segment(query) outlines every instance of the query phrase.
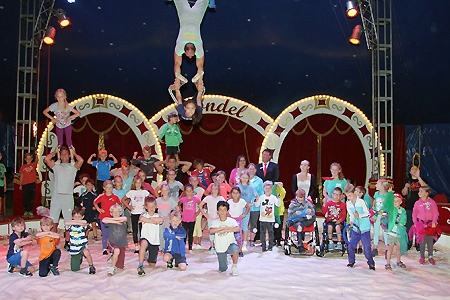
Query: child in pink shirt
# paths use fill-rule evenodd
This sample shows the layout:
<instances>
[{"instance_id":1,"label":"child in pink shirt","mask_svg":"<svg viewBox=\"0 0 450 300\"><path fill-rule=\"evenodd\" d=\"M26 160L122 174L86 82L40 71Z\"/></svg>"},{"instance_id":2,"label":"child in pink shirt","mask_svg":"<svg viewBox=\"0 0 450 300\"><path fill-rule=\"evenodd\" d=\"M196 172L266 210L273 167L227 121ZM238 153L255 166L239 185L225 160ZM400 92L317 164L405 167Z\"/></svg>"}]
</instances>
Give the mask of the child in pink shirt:
<instances>
[{"instance_id":1,"label":"child in pink shirt","mask_svg":"<svg viewBox=\"0 0 450 300\"><path fill-rule=\"evenodd\" d=\"M184 192L186 196L181 198L179 202L182 206L182 225L185 229L187 234L185 239L185 243L187 237L187 242L189 249L189 253L192 254L193 236L194 227L197 215L201 212L197 209L201 199L194 197L194 187L190 184L186 184L184 188Z\"/></svg>"}]
</instances>

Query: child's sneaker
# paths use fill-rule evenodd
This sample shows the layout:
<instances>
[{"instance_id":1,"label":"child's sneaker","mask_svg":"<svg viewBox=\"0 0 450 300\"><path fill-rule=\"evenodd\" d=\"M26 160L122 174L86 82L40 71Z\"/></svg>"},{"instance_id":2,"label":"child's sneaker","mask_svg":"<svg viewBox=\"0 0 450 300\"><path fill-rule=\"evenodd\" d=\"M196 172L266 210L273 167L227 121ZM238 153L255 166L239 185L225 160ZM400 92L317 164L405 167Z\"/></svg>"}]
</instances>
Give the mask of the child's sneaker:
<instances>
[{"instance_id":1,"label":"child's sneaker","mask_svg":"<svg viewBox=\"0 0 450 300\"><path fill-rule=\"evenodd\" d=\"M362 254L363 252L363 251L362 247L359 247L357 251L358 254Z\"/></svg>"},{"instance_id":2,"label":"child's sneaker","mask_svg":"<svg viewBox=\"0 0 450 300\"><path fill-rule=\"evenodd\" d=\"M375 265L369 265L369 270L371 270L375 271Z\"/></svg>"},{"instance_id":3,"label":"child's sneaker","mask_svg":"<svg viewBox=\"0 0 450 300\"><path fill-rule=\"evenodd\" d=\"M145 276L144 266L143 268L143 266L139 266L137 269L139 277L140 276Z\"/></svg>"},{"instance_id":4,"label":"child's sneaker","mask_svg":"<svg viewBox=\"0 0 450 300\"><path fill-rule=\"evenodd\" d=\"M12 264L8 263L7 268L7 273L9 274L13 274L14 270L14 266Z\"/></svg>"},{"instance_id":5,"label":"child's sneaker","mask_svg":"<svg viewBox=\"0 0 450 300\"><path fill-rule=\"evenodd\" d=\"M243 251L247 252L248 250L246 244L248 243L244 242L242 246L242 251L245 252Z\"/></svg>"},{"instance_id":6,"label":"child's sneaker","mask_svg":"<svg viewBox=\"0 0 450 300\"><path fill-rule=\"evenodd\" d=\"M425 259L426 258L422 257L419 259L419 263L423 265L424 263L425 265Z\"/></svg>"},{"instance_id":7,"label":"child's sneaker","mask_svg":"<svg viewBox=\"0 0 450 300\"><path fill-rule=\"evenodd\" d=\"M403 269L406 269L406 265L402 262L400 261L401 262L397 262L397 267L399 267Z\"/></svg>"},{"instance_id":8,"label":"child's sneaker","mask_svg":"<svg viewBox=\"0 0 450 300\"><path fill-rule=\"evenodd\" d=\"M136 246L134 253L139 253L140 247L141 246Z\"/></svg>"},{"instance_id":9,"label":"child's sneaker","mask_svg":"<svg viewBox=\"0 0 450 300\"><path fill-rule=\"evenodd\" d=\"M92 265L90 266L89 267L89 274L95 274L96 272L96 270L94 266Z\"/></svg>"},{"instance_id":10,"label":"child's sneaker","mask_svg":"<svg viewBox=\"0 0 450 300\"><path fill-rule=\"evenodd\" d=\"M372 251L372 255L373 257L378 256L378 251L379 250L375 249Z\"/></svg>"},{"instance_id":11,"label":"child's sneaker","mask_svg":"<svg viewBox=\"0 0 450 300\"><path fill-rule=\"evenodd\" d=\"M328 249L329 251L333 251L334 249L334 243L332 242L331 241L328 245Z\"/></svg>"},{"instance_id":12,"label":"child's sneaker","mask_svg":"<svg viewBox=\"0 0 450 300\"><path fill-rule=\"evenodd\" d=\"M352 268L354 267L355 263L353 262L349 262L347 265L347 267Z\"/></svg>"},{"instance_id":13,"label":"child's sneaker","mask_svg":"<svg viewBox=\"0 0 450 300\"><path fill-rule=\"evenodd\" d=\"M112 276L115 275L116 271L116 267L112 266L113 267L110 267L107 273L108 276Z\"/></svg>"},{"instance_id":14,"label":"child's sneaker","mask_svg":"<svg viewBox=\"0 0 450 300\"><path fill-rule=\"evenodd\" d=\"M232 268L232 270L231 275L234 276L238 276L238 273L237 266L233 265Z\"/></svg>"},{"instance_id":15,"label":"child's sneaker","mask_svg":"<svg viewBox=\"0 0 450 300\"><path fill-rule=\"evenodd\" d=\"M430 257L428 260L431 265L435 265L435 261L433 257Z\"/></svg>"},{"instance_id":16,"label":"child's sneaker","mask_svg":"<svg viewBox=\"0 0 450 300\"><path fill-rule=\"evenodd\" d=\"M250 247L255 247L255 245L254 241L251 241L250 243Z\"/></svg>"},{"instance_id":17,"label":"child's sneaker","mask_svg":"<svg viewBox=\"0 0 450 300\"><path fill-rule=\"evenodd\" d=\"M214 247L210 247L209 250L209 254L216 254L215 248Z\"/></svg>"},{"instance_id":18,"label":"child's sneaker","mask_svg":"<svg viewBox=\"0 0 450 300\"><path fill-rule=\"evenodd\" d=\"M112 253L108 259L107 258L107 263L112 263L113 254Z\"/></svg>"},{"instance_id":19,"label":"child's sneaker","mask_svg":"<svg viewBox=\"0 0 450 300\"><path fill-rule=\"evenodd\" d=\"M55 266L51 266L50 268L50 272L55 276L61 275L60 274L58 268Z\"/></svg>"},{"instance_id":20,"label":"child's sneaker","mask_svg":"<svg viewBox=\"0 0 450 300\"><path fill-rule=\"evenodd\" d=\"M243 252L239 252L239 257L244 257L244 256Z\"/></svg>"},{"instance_id":21,"label":"child's sneaker","mask_svg":"<svg viewBox=\"0 0 450 300\"><path fill-rule=\"evenodd\" d=\"M390 264L386 264L385 266L385 270L393 271L392 270L392 268Z\"/></svg>"},{"instance_id":22,"label":"child's sneaker","mask_svg":"<svg viewBox=\"0 0 450 300\"><path fill-rule=\"evenodd\" d=\"M28 211L28 217L30 218L34 218L34 214L30 211L29 213Z\"/></svg>"},{"instance_id":23,"label":"child's sneaker","mask_svg":"<svg viewBox=\"0 0 450 300\"><path fill-rule=\"evenodd\" d=\"M336 249L341 251L342 249L342 245L343 244L339 243L336 245Z\"/></svg>"},{"instance_id":24,"label":"child's sneaker","mask_svg":"<svg viewBox=\"0 0 450 300\"><path fill-rule=\"evenodd\" d=\"M167 268L173 268L173 259L174 258L170 259L167 263Z\"/></svg>"},{"instance_id":25,"label":"child's sneaker","mask_svg":"<svg viewBox=\"0 0 450 300\"><path fill-rule=\"evenodd\" d=\"M31 277L33 274L26 269L28 268L22 268L19 273L20 276L27 277Z\"/></svg>"},{"instance_id":26,"label":"child's sneaker","mask_svg":"<svg viewBox=\"0 0 450 300\"><path fill-rule=\"evenodd\" d=\"M103 251L103 255L108 255L108 252L105 248Z\"/></svg>"}]
</instances>

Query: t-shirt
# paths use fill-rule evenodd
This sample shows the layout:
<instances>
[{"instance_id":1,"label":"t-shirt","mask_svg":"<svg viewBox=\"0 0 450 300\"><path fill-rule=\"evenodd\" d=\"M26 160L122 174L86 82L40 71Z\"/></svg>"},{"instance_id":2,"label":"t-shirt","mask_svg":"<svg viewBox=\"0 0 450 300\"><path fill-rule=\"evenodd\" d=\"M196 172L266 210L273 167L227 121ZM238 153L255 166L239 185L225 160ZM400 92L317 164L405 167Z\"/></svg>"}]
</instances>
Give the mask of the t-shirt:
<instances>
[{"instance_id":1,"label":"t-shirt","mask_svg":"<svg viewBox=\"0 0 450 300\"><path fill-rule=\"evenodd\" d=\"M177 124L169 125L171 124L167 123L163 126L161 133L159 135L158 139L161 140L164 138L166 146L179 146L179 144L183 142L182 136L179 128Z\"/></svg>"},{"instance_id":2,"label":"t-shirt","mask_svg":"<svg viewBox=\"0 0 450 300\"><path fill-rule=\"evenodd\" d=\"M409 188L405 198L405 209L408 210L412 210L416 201L420 198L418 194L419 190L419 189L421 185L418 179L413 179L411 177L407 178L403 186L407 183L411 184L410 185L410 188Z\"/></svg>"},{"instance_id":3,"label":"t-shirt","mask_svg":"<svg viewBox=\"0 0 450 300\"><path fill-rule=\"evenodd\" d=\"M127 241L127 224L128 223L124 222L120 224L109 223L107 225L109 229L109 241L115 245L120 248L123 247L127 246L128 242Z\"/></svg>"},{"instance_id":4,"label":"t-shirt","mask_svg":"<svg viewBox=\"0 0 450 300\"><path fill-rule=\"evenodd\" d=\"M386 194L379 194L378 190L374 195L375 204L373 208L376 212L381 211L383 206L383 202L386 196Z\"/></svg>"},{"instance_id":5,"label":"t-shirt","mask_svg":"<svg viewBox=\"0 0 450 300\"><path fill-rule=\"evenodd\" d=\"M147 177L152 177L153 175L154 163L158 161L158 159L154 157L150 156L149 158L146 158L142 156L141 156L136 159L133 159L132 162L133 165L139 165L139 168L143 171L144 171Z\"/></svg>"},{"instance_id":6,"label":"t-shirt","mask_svg":"<svg viewBox=\"0 0 450 300\"><path fill-rule=\"evenodd\" d=\"M231 187L230 185L226 183L222 183L221 185L220 183L220 194L224 199L228 199L229 198L228 194L230 193L232 188ZM211 192L212 186L214 184L210 184L207 189L208 192Z\"/></svg>"},{"instance_id":7,"label":"t-shirt","mask_svg":"<svg viewBox=\"0 0 450 300\"><path fill-rule=\"evenodd\" d=\"M114 161L112 160L108 160L102 161L98 160L94 160L93 162L92 160L92 166L97 168L97 180L103 181L111 179L110 178L110 171L111 169L114 165Z\"/></svg>"},{"instance_id":8,"label":"t-shirt","mask_svg":"<svg viewBox=\"0 0 450 300\"><path fill-rule=\"evenodd\" d=\"M229 213L232 218L236 218L243 214L244 208L246 207L247 203L244 199L241 198L236 204L233 199L229 199L228 202L230 207L229 212Z\"/></svg>"},{"instance_id":9,"label":"t-shirt","mask_svg":"<svg viewBox=\"0 0 450 300\"><path fill-rule=\"evenodd\" d=\"M252 204L258 195L254 187L250 185L245 185L239 184L238 187L240 188L241 192L241 198L243 198L247 203Z\"/></svg>"},{"instance_id":10,"label":"t-shirt","mask_svg":"<svg viewBox=\"0 0 450 300\"><path fill-rule=\"evenodd\" d=\"M124 179L122 176L122 189L126 191L125 193L129 191L131 189L131 185L133 180L133 177L132 176L128 176L128 178Z\"/></svg>"},{"instance_id":11,"label":"t-shirt","mask_svg":"<svg viewBox=\"0 0 450 300\"><path fill-rule=\"evenodd\" d=\"M258 195L262 195L264 194L263 183L262 179L256 176L254 176L253 179L250 180L250 184L255 190ZM260 207L255 205L253 205L252 207L251 205L250 211L260 211Z\"/></svg>"},{"instance_id":12,"label":"t-shirt","mask_svg":"<svg viewBox=\"0 0 450 300\"><path fill-rule=\"evenodd\" d=\"M129 190L121 189L122 190L113 189L112 193L117 196L118 196L118 197L120 200L123 199L123 198Z\"/></svg>"},{"instance_id":13,"label":"t-shirt","mask_svg":"<svg viewBox=\"0 0 450 300\"><path fill-rule=\"evenodd\" d=\"M346 202L347 209L349 216L350 222L353 222L356 226L352 227L354 231L358 231L358 226L361 233L362 233L370 231L371 226L370 225L369 212L365 203L365 201L360 198L357 198L355 202L349 201ZM354 217L354 213L356 210L359 214L359 218Z\"/></svg>"},{"instance_id":14,"label":"t-shirt","mask_svg":"<svg viewBox=\"0 0 450 300\"><path fill-rule=\"evenodd\" d=\"M214 197L211 195L204 197L203 202L207 204L207 209L209 217L208 220L213 220L218 219L217 207L217 203L220 201L226 201L222 196Z\"/></svg>"},{"instance_id":15,"label":"t-shirt","mask_svg":"<svg viewBox=\"0 0 450 300\"><path fill-rule=\"evenodd\" d=\"M175 209L177 207L178 203L176 200L171 197L165 201L162 197L158 197L156 201L157 206L158 210L158 215L162 217L163 219L163 227L167 227L169 223L168 215L169 215L171 211Z\"/></svg>"},{"instance_id":16,"label":"t-shirt","mask_svg":"<svg viewBox=\"0 0 450 300\"><path fill-rule=\"evenodd\" d=\"M4 181L6 170L6 168L3 163L0 163L0 186L3 187L4 187L5 184Z\"/></svg>"},{"instance_id":17,"label":"t-shirt","mask_svg":"<svg viewBox=\"0 0 450 300\"><path fill-rule=\"evenodd\" d=\"M54 188L52 197L58 194L73 195L73 187L76 175L78 170L73 164L69 163L57 163L53 166L54 176Z\"/></svg>"},{"instance_id":18,"label":"t-shirt","mask_svg":"<svg viewBox=\"0 0 450 300\"><path fill-rule=\"evenodd\" d=\"M332 197L332 193L334 189L334 188L339 187L342 191L343 192L345 187L348 183L346 179L334 179L332 180L326 180L324 183L324 187L326 188L327 194L331 199Z\"/></svg>"},{"instance_id":19,"label":"t-shirt","mask_svg":"<svg viewBox=\"0 0 450 300\"><path fill-rule=\"evenodd\" d=\"M201 200L205 190L202 187L198 186L198 187L194 189L194 197L195 197Z\"/></svg>"},{"instance_id":20,"label":"t-shirt","mask_svg":"<svg viewBox=\"0 0 450 300\"><path fill-rule=\"evenodd\" d=\"M7 260L9 258L16 253L20 252L23 250L23 246L19 246L14 243L15 240L21 238L25 238L29 235L24 231L20 233L20 237L16 232L14 232L10 235L9 242L9 246L8 251L6 256Z\"/></svg>"},{"instance_id":21,"label":"t-shirt","mask_svg":"<svg viewBox=\"0 0 450 300\"><path fill-rule=\"evenodd\" d=\"M99 214L99 219L101 220L105 217L112 217L110 213L110 208L116 203L120 205L121 205L121 201L118 196L117 196L113 194L109 196L108 196L104 193L103 193L94 200L94 203L100 206L104 211L104 212Z\"/></svg>"},{"instance_id":22,"label":"t-shirt","mask_svg":"<svg viewBox=\"0 0 450 300\"><path fill-rule=\"evenodd\" d=\"M255 204L256 206L260 206L260 222L275 222L275 206L280 206L280 199L273 195L268 196L264 195L263 195L261 196L260 196Z\"/></svg>"},{"instance_id":23,"label":"t-shirt","mask_svg":"<svg viewBox=\"0 0 450 300\"><path fill-rule=\"evenodd\" d=\"M162 184L167 184L169 188L169 196L175 199L178 199L180 194L180 191L183 186L184 185L180 182L175 180L173 183L167 183L167 181L163 181Z\"/></svg>"},{"instance_id":24,"label":"t-shirt","mask_svg":"<svg viewBox=\"0 0 450 300\"><path fill-rule=\"evenodd\" d=\"M200 171L196 169L192 171L191 172L191 176L197 176L199 180L199 182L202 188L207 189L211 183L211 179L210 176L211 172L209 168L203 168L203 169L200 173Z\"/></svg>"},{"instance_id":25,"label":"t-shirt","mask_svg":"<svg viewBox=\"0 0 450 300\"><path fill-rule=\"evenodd\" d=\"M194 197L190 199L186 197L182 197L179 202L183 204L182 211L183 209L182 220L184 222L195 222L196 216L195 218L195 214L197 210L197 206L200 201L198 198Z\"/></svg>"},{"instance_id":26,"label":"t-shirt","mask_svg":"<svg viewBox=\"0 0 450 300\"><path fill-rule=\"evenodd\" d=\"M131 214L139 215L143 213L145 209L144 210L144 205L145 199L149 194L149 192L145 190L131 190L126 193L126 197L131 199L129 205L135 207L133 208L135 209L131 210Z\"/></svg>"},{"instance_id":27,"label":"t-shirt","mask_svg":"<svg viewBox=\"0 0 450 300\"><path fill-rule=\"evenodd\" d=\"M336 202L332 201L327 201L322 209L322 212L326 218L327 223L328 222L335 222L339 220L341 221L341 223L345 221L346 217L346 205L345 203L340 201Z\"/></svg>"},{"instance_id":28,"label":"t-shirt","mask_svg":"<svg viewBox=\"0 0 450 300\"><path fill-rule=\"evenodd\" d=\"M236 243L234 232L227 232L225 233L215 233L215 238L214 242L215 248L217 253L222 253L226 252L230 244ZM219 219L214 220L211 224L211 228L230 227L238 227L238 225L237 221L229 217L224 221L222 221Z\"/></svg>"},{"instance_id":29,"label":"t-shirt","mask_svg":"<svg viewBox=\"0 0 450 300\"><path fill-rule=\"evenodd\" d=\"M56 103L52 103L49 107L49 111L53 112L58 122L56 122L56 127L61 128L65 128L71 125L71 120L68 120L68 117L69 117L71 112L74 107L69 105L67 107L67 113L65 113L61 110L58 107L58 102L54 102Z\"/></svg>"},{"instance_id":30,"label":"t-shirt","mask_svg":"<svg viewBox=\"0 0 450 300\"><path fill-rule=\"evenodd\" d=\"M37 244L40 245L40 254L38 260L41 261L51 256L56 247L59 242L60 238L55 238L48 236L44 236L40 238L36 238Z\"/></svg>"},{"instance_id":31,"label":"t-shirt","mask_svg":"<svg viewBox=\"0 0 450 300\"><path fill-rule=\"evenodd\" d=\"M98 213L96 212L98 211L94 210L94 202L97 197L96 193L92 192L93 191L89 192L87 191L81 195L78 200L80 207L84 207L85 209L85 216L90 215L94 215Z\"/></svg>"},{"instance_id":32,"label":"t-shirt","mask_svg":"<svg viewBox=\"0 0 450 300\"><path fill-rule=\"evenodd\" d=\"M145 238L151 245L160 245L160 236L159 232L160 230L160 226L159 224L147 223L142 223L141 236L141 238ZM153 217L155 218L160 216L160 215L156 213L151 216L149 214L146 210L141 216L149 219Z\"/></svg>"},{"instance_id":33,"label":"t-shirt","mask_svg":"<svg viewBox=\"0 0 450 300\"><path fill-rule=\"evenodd\" d=\"M22 176L22 185L24 185L37 182L36 181L36 163L32 163L28 164L25 164L21 166L19 172ZM1 177L0 181L1 181L3 180L3 176L4 172L3 175L0 169L0 177ZM1 182L0 182L0 186L1 186ZM0 168L1 170L1 165Z\"/></svg>"},{"instance_id":34,"label":"t-shirt","mask_svg":"<svg viewBox=\"0 0 450 300\"><path fill-rule=\"evenodd\" d=\"M86 236L86 230L85 226L75 225L71 225L70 227L69 225L70 243L70 249L69 251L70 255L74 255L78 254L85 245L87 245L88 240Z\"/></svg>"}]
</instances>

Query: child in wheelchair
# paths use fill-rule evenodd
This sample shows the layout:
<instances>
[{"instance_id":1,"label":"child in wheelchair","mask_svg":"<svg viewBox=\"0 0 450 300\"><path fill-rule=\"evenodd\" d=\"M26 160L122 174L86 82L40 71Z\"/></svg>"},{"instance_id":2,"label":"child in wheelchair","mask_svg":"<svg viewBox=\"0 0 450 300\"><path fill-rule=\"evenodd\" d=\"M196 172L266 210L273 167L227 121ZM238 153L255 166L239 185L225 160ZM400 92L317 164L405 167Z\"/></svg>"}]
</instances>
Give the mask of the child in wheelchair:
<instances>
[{"instance_id":1,"label":"child in wheelchair","mask_svg":"<svg viewBox=\"0 0 450 300\"><path fill-rule=\"evenodd\" d=\"M292 246L293 242L290 236L290 227L295 227L297 234L298 249L300 253L305 253L305 250L303 246L303 242L305 234L304 233L305 228L313 225L316 219L314 205L308 200L306 200L306 192L302 189L298 189L296 192L296 197L290 204L288 210L288 220L286 224L286 236L288 240L286 244L285 248L288 252L288 247Z\"/></svg>"},{"instance_id":2,"label":"child in wheelchair","mask_svg":"<svg viewBox=\"0 0 450 300\"><path fill-rule=\"evenodd\" d=\"M345 224L344 224L346 217L346 204L343 202L341 200L343 192L342 192L341 188L337 187L332 191L332 201L328 201L323 203L322 209L322 213L325 218L324 230L327 229L327 235L326 235L328 243L328 251L334 251L335 249L340 251L343 250L343 245L342 232L344 228ZM336 240L336 247L333 238L333 233L335 232L337 241Z\"/></svg>"}]
</instances>

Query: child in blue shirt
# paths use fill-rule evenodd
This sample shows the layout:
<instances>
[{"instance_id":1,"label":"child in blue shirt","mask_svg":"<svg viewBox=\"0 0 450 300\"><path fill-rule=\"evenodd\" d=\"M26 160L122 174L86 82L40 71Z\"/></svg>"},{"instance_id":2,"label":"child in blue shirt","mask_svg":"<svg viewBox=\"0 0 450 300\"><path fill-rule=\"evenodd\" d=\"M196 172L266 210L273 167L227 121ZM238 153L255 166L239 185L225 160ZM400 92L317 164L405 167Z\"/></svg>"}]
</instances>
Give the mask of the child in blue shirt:
<instances>
[{"instance_id":1,"label":"child in blue shirt","mask_svg":"<svg viewBox=\"0 0 450 300\"><path fill-rule=\"evenodd\" d=\"M164 255L163 259L167 264L167 268L173 268L173 261L175 261L175 267L179 267L180 271L185 271L186 269L185 245L186 231L182 225L181 227L181 214L177 211L172 211L169 216L170 222L170 226L166 228L163 235L165 242Z\"/></svg>"},{"instance_id":2,"label":"child in blue shirt","mask_svg":"<svg viewBox=\"0 0 450 300\"><path fill-rule=\"evenodd\" d=\"M111 154L108 155L107 149L101 149L98 153L98 160L92 160L93 157L96 157L96 154L94 152L88 159L87 163L91 165L97 169L97 177L96 190L99 194L103 189L103 182L110 179L110 171L114 164L118 163L118 160Z\"/></svg>"},{"instance_id":3,"label":"child in blue shirt","mask_svg":"<svg viewBox=\"0 0 450 300\"><path fill-rule=\"evenodd\" d=\"M11 274L19 268L19 275L26 277L32 276L35 269L28 260L29 254L28 250L23 248L24 246L32 244L32 237L25 232L25 221L21 218L15 218L11 223L11 225L13 232L10 236L9 241L9 248L7 253L6 258L8 265L7 272Z\"/></svg>"}]
</instances>

